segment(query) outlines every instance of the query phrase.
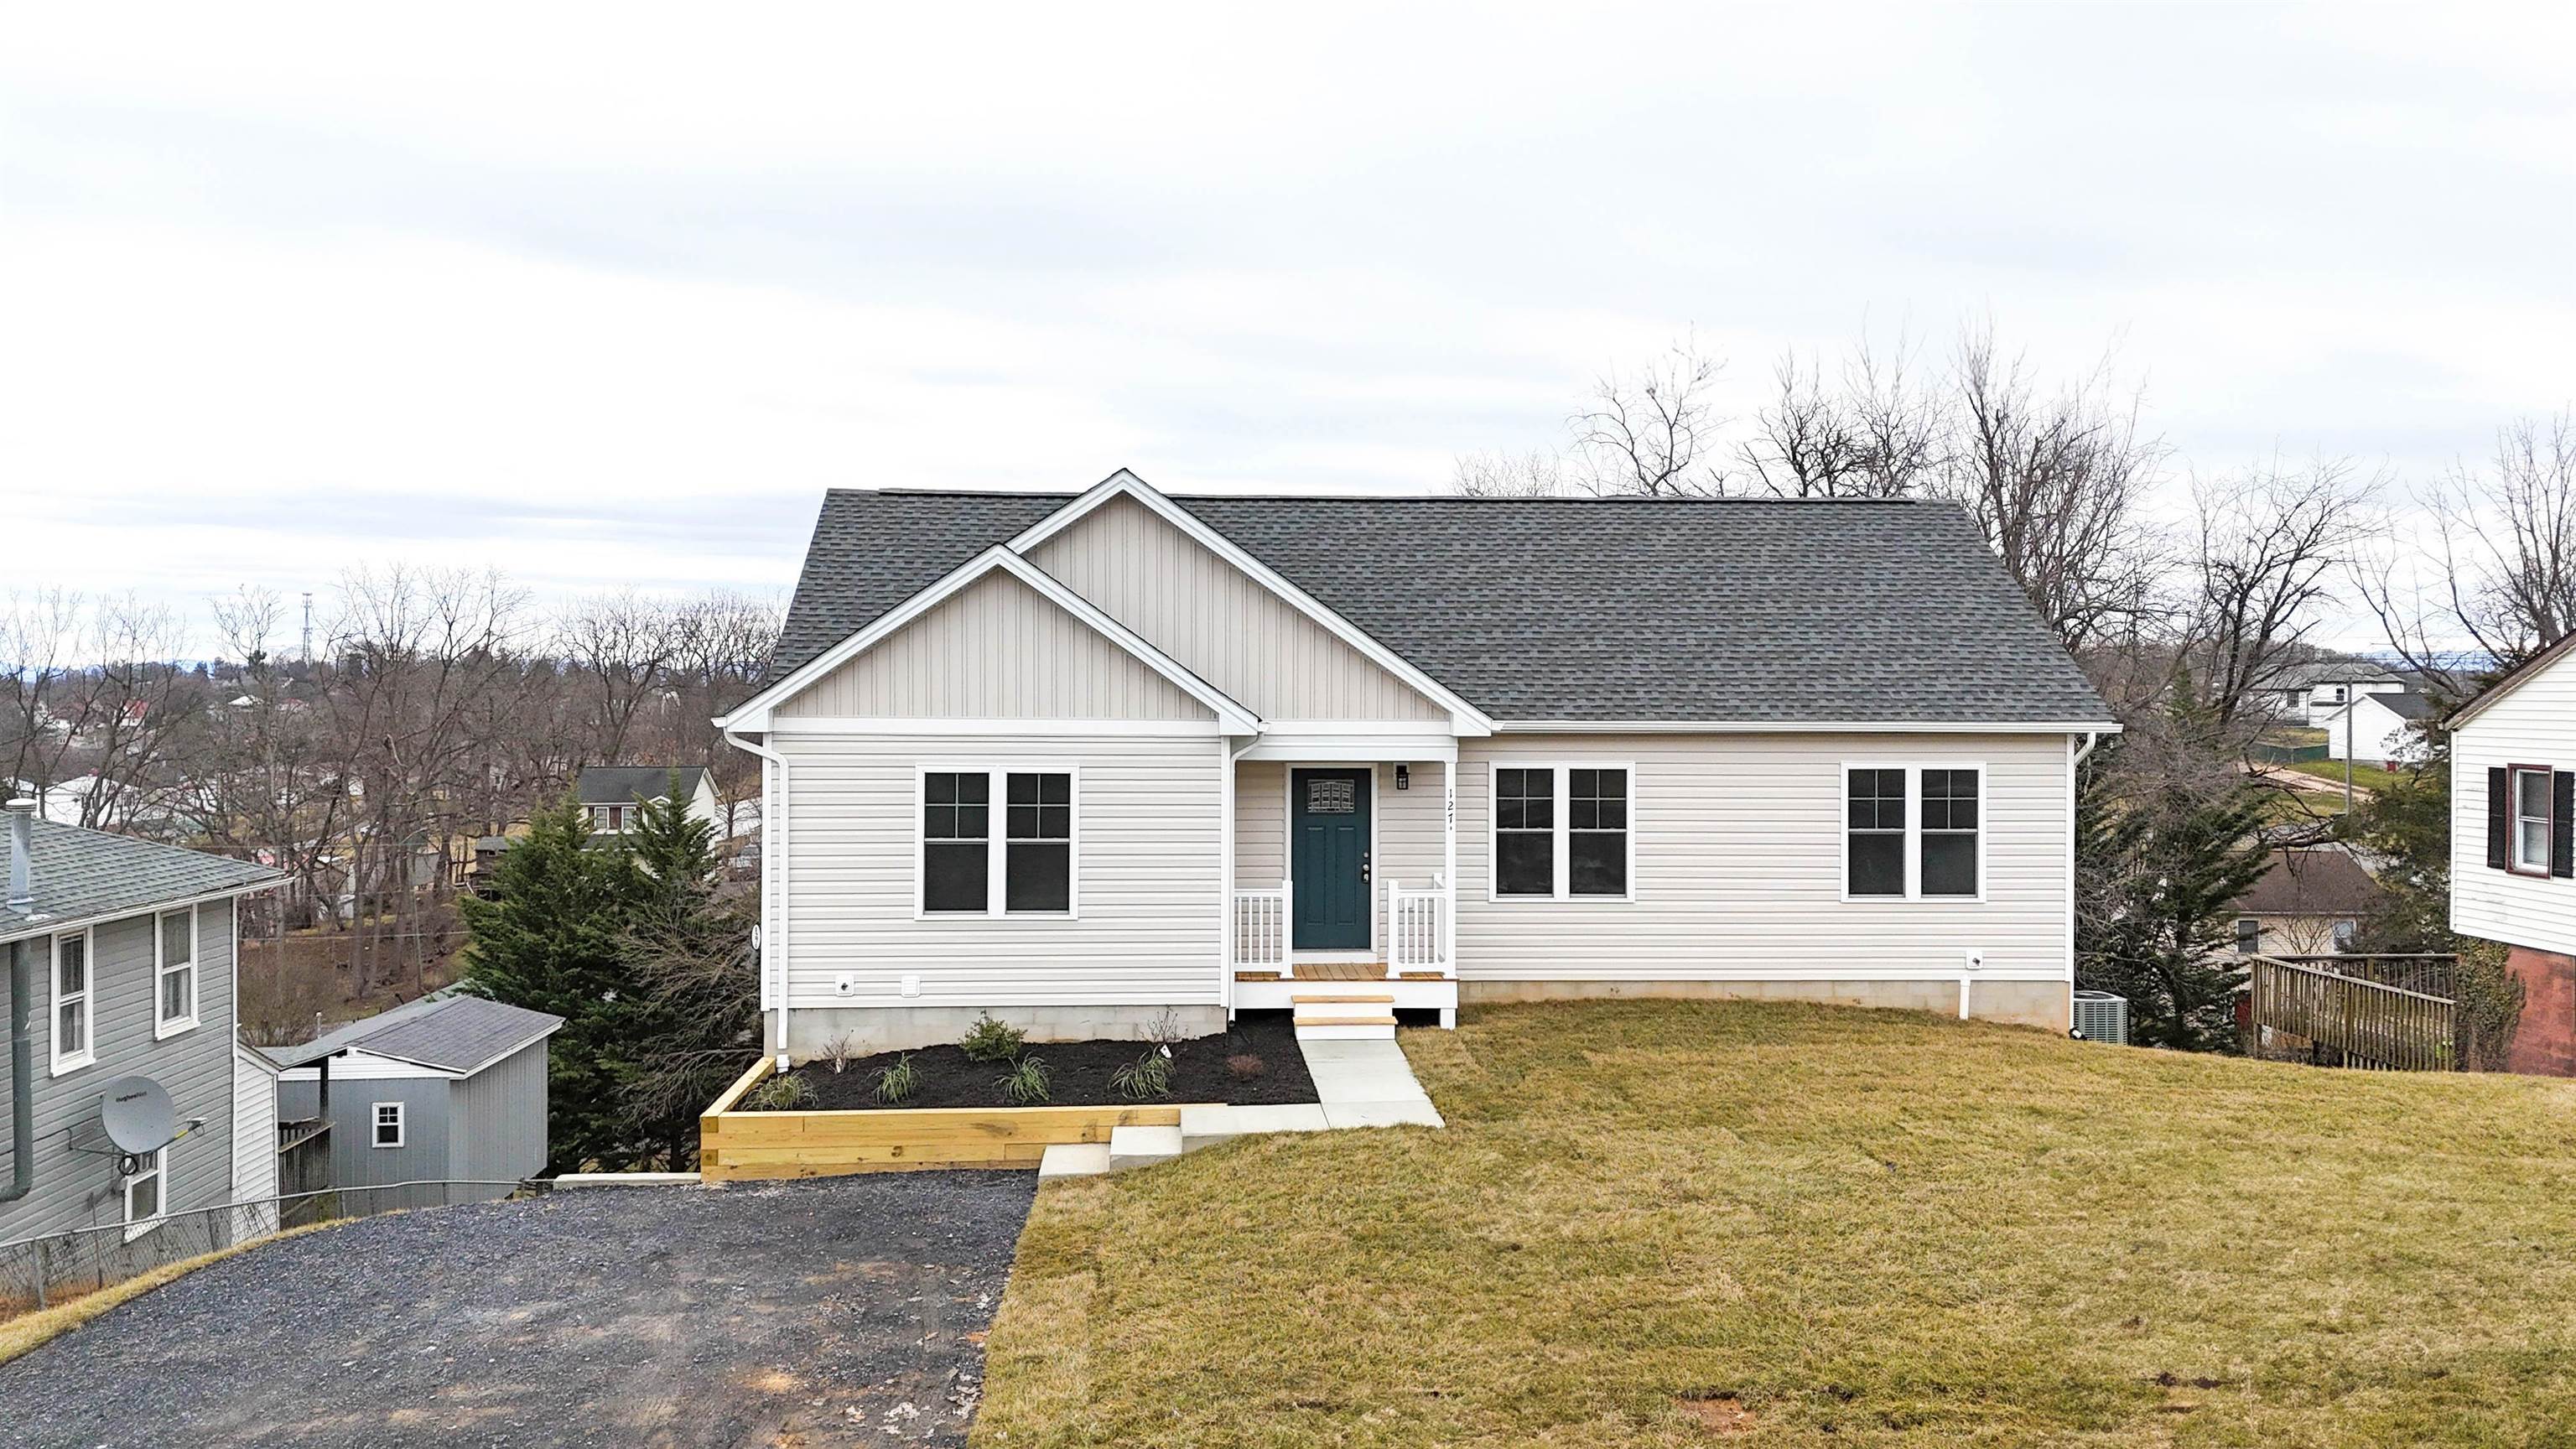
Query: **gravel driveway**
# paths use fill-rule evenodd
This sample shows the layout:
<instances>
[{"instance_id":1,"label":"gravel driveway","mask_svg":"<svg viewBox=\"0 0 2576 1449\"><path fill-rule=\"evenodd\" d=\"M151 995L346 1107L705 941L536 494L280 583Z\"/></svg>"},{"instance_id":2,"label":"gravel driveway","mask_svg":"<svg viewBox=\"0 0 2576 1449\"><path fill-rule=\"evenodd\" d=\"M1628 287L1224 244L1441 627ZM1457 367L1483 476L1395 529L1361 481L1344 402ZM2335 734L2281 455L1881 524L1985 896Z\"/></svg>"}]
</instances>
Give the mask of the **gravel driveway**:
<instances>
[{"instance_id":1,"label":"gravel driveway","mask_svg":"<svg viewBox=\"0 0 2576 1449\"><path fill-rule=\"evenodd\" d=\"M983 1344L1035 1186L1032 1173L934 1172L702 1188L614 1188L370 1218L238 1255L140 1297L0 1368L0 1440L12 1446L487 1446L556 1444L778 1446L961 1442L981 1387Z\"/></svg>"}]
</instances>

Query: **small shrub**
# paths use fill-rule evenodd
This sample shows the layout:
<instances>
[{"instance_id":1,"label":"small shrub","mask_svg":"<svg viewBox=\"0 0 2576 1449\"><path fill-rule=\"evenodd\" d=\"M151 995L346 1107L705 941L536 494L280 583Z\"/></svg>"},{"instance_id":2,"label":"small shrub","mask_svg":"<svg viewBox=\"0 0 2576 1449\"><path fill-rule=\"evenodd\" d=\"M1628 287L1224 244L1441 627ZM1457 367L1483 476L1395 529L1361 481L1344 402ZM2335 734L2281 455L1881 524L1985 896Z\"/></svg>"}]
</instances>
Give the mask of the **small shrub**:
<instances>
[{"instance_id":1,"label":"small shrub","mask_svg":"<svg viewBox=\"0 0 2576 1449\"><path fill-rule=\"evenodd\" d=\"M1113 1087L1121 1096L1134 1100L1168 1096L1170 1091L1171 1061L1164 1047L1158 1046L1149 1050L1134 1062L1121 1066L1113 1075Z\"/></svg>"},{"instance_id":2,"label":"small shrub","mask_svg":"<svg viewBox=\"0 0 2576 1449\"><path fill-rule=\"evenodd\" d=\"M1166 1007L1146 1025L1143 1031L1144 1039L1160 1047L1168 1049L1190 1039L1176 1008Z\"/></svg>"},{"instance_id":3,"label":"small shrub","mask_svg":"<svg viewBox=\"0 0 2576 1449\"><path fill-rule=\"evenodd\" d=\"M1001 1022L986 1012L980 1015L961 1039L960 1047L970 1059L981 1063L1018 1059L1025 1044L1026 1034L1024 1030Z\"/></svg>"},{"instance_id":4,"label":"small shrub","mask_svg":"<svg viewBox=\"0 0 2576 1449\"><path fill-rule=\"evenodd\" d=\"M1050 1101L1049 1075L1042 1058L1035 1055L1017 1057L1009 1070L997 1083L1007 1104L1017 1106L1039 1105Z\"/></svg>"},{"instance_id":5,"label":"small shrub","mask_svg":"<svg viewBox=\"0 0 2576 1449\"><path fill-rule=\"evenodd\" d=\"M845 1034L833 1039L823 1046L818 1055L819 1059L827 1063L834 1074L842 1074L858 1055L851 1037Z\"/></svg>"},{"instance_id":6,"label":"small shrub","mask_svg":"<svg viewBox=\"0 0 2576 1449\"><path fill-rule=\"evenodd\" d=\"M875 1100L889 1104L899 1103L911 1097L918 1088L918 1075L909 1054L901 1054L895 1063L880 1070L874 1090Z\"/></svg>"},{"instance_id":7,"label":"small shrub","mask_svg":"<svg viewBox=\"0 0 2576 1449\"><path fill-rule=\"evenodd\" d=\"M763 1081L748 1094L749 1103L757 1110L794 1110L808 1106L815 1100L816 1094L812 1086L801 1077L792 1075L775 1075Z\"/></svg>"},{"instance_id":8,"label":"small shrub","mask_svg":"<svg viewBox=\"0 0 2576 1449\"><path fill-rule=\"evenodd\" d=\"M1230 1076L1239 1081L1247 1081L1260 1077L1266 1069L1266 1064L1259 1055L1251 1053L1237 1053L1226 1058L1225 1066Z\"/></svg>"}]
</instances>

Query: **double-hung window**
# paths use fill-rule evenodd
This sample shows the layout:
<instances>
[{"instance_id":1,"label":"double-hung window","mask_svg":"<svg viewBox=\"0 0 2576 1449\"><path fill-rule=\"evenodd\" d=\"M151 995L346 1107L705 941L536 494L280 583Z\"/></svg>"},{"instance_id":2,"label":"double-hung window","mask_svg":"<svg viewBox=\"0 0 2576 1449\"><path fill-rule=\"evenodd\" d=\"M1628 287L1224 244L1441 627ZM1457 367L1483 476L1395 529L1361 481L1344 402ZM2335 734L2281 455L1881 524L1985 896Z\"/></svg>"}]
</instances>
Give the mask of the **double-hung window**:
<instances>
[{"instance_id":1,"label":"double-hung window","mask_svg":"<svg viewBox=\"0 0 2576 1449\"><path fill-rule=\"evenodd\" d=\"M124 1239L130 1242L161 1226L165 1209L165 1160L167 1147L137 1157L135 1170L123 1182Z\"/></svg>"},{"instance_id":2,"label":"double-hung window","mask_svg":"<svg viewBox=\"0 0 2576 1449\"><path fill-rule=\"evenodd\" d=\"M157 984L156 1037L166 1037L195 1028L197 1021L197 972L195 960L195 921L193 907L161 913L156 922Z\"/></svg>"},{"instance_id":3,"label":"double-hung window","mask_svg":"<svg viewBox=\"0 0 2576 1449\"><path fill-rule=\"evenodd\" d=\"M1497 765L1493 772L1492 895L1497 899L1628 899L1633 871L1632 769L1626 765Z\"/></svg>"},{"instance_id":4,"label":"double-hung window","mask_svg":"<svg viewBox=\"0 0 2576 1449\"><path fill-rule=\"evenodd\" d=\"M377 1102L372 1104L372 1146L381 1149L402 1148L405 1144L405 1103L398 1102Z\"/></svg>"},{"instance_id":5,"label":"double-hung window","mask_svg":"<svg viewBox=\"0 0 2576 1449\"><path fill-rule=\"evenodd\" d=\"M95 1059L92 1034L91 981L92 932L85 931L57 935L52 939L53 1003L51 1072L60 1074L91 1065Z\"/></svg>"},{"instance_id":6,"label":"double-hung window","mask_svg":"<svg viewBox=\"0 0 2576 1449\"><path fill-rule=\"evenodd\" d=\"M925 770L921 777L920 911L922 915L1076 915L1076 777L1072 770Z\"/></svg>"},{"instance_id":7,"label":"double-hung window","mask_svg":"<svg viewBox=\"0 0 2576 1449\"><path fill-rule=\"evenodd\" d=\"M2512 868L2518 872L2547 876L2550 871L2552 824L2552 770L2519 766L2512 768Z\"/></svg>"},{"instance_id":8,"label":"double-hung window","mask_svg":"<svg viewBox=\"0 0 2576 1449\"><path fill-rule=\"evenodd\" d=\"M1983 767L1972 765L1909 766L1856 765L1844 767L1844 878L1848 899L1976 899L1982 894Z\"/></svg>"}]
</instances>

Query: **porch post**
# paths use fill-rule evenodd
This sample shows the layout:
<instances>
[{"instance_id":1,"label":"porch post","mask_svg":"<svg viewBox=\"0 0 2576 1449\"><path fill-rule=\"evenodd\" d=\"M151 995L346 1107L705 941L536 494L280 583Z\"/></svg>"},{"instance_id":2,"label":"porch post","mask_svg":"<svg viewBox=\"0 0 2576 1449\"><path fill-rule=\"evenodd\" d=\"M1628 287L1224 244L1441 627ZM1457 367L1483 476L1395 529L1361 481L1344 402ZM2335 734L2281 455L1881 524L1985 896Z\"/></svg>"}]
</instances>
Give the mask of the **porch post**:
<instances>
[{"instance_id":1,"label":"porch post","mask_svg":"<svg viewBox=\"0 0 2576 1449\"><path fill-rule=\"evenodd\" d=\"M1235 857L1235 797L1236 753L1232 738L1221 733L1218 737L1218 756L1221 774L1221 830L1218 893L1220 924L1217 953L1221 1003L1230 1023L1234 1014L1234 958L1236 925L1234 899Z\"/></svg>"},{"instance_id":2,"label":"porch post","mask_svg":"<svg viewBox=\"0 0 2576 1449\"><path fill-rule=\"evenodd\" d=\"M1441 931L1445 969L1454 981L1457 972L1458 952L1455 930L1459 889L1457 866L1458 754L1453 736L1443 766L1444 790L1444 838L1442 916Z\"/></svg>"}]
</instances>

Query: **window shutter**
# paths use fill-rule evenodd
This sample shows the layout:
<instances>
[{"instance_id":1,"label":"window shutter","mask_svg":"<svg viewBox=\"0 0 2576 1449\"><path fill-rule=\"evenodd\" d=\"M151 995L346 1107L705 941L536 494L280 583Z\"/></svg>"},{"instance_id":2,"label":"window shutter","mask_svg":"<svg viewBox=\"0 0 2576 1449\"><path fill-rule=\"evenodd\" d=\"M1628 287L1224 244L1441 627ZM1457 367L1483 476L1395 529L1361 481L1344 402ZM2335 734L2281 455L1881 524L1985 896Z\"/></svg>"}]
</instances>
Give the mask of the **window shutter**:
<instances>
[{"instance_id":1,"label":"window shutter","mask_svg":"<svg viewBox=\"0 0 2576 1449\"><path fill-rule=\"evenodd\" d=\"M2558 771L2553 774L2553 796L2550 872L2553 877L2576 877L2576 773Z\"/></svg>"},{"instance_id":2,"label":"window shutter","mask_svg":"<svg viewBox=\"0 0 2576 1449\"><path fill-rule=\"evenodd\" d=\"M2503 767L2491 767L2487 772L2487 867L2500 870L2509 868L2509 771Z\"/></svg>"}]
</instances>

